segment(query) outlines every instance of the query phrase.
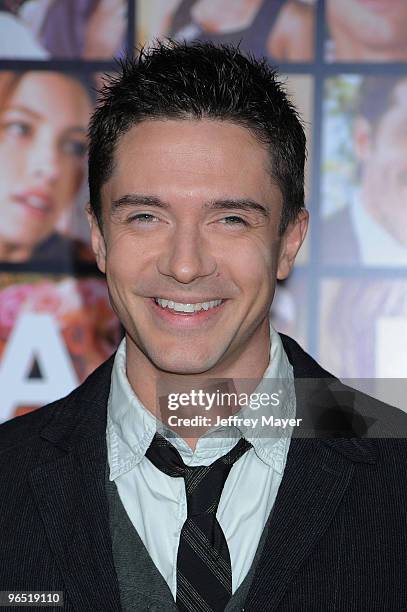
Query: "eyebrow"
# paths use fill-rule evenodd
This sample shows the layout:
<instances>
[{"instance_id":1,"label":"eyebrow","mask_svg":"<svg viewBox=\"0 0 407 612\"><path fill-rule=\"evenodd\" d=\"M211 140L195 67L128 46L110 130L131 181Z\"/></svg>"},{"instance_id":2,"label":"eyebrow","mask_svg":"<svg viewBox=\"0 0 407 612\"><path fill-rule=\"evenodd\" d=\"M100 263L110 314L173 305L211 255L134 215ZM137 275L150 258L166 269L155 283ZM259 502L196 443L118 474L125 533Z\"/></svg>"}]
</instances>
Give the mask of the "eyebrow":
<instances>
[{"instance_id":1,"label":"eyebrow","mask_svg":"<svg viewBox=\"0 0 407 612\"><path fill-rule=\"evenodd\" d=\"M237 199L224 199L210 200L204 204L204 208L208 210L236 210L253 211L260 214L267 220L270 216L271 212L266 206L255 201L249 198L239 198ZM113 201L111 205L111 215L123 208L130 207L154 207L167 210L171 207L168 203L155 196L150 196L139 194L127 194Z\"/></svg>"},{"instance_id":2,"label":"eyebrow","mask_svg":"<svg viewBox=\"0 0 407 612\"><path fill-rule=\"evenodd\" d=\"M35 118L43 118L43 116L39 113L29 108L22 105L9 105L11 106L6 106L2 112L6 112L15 111L30 115Z\"/></svg>"},{"instance_id":3,"label":"eyebrow","mask_svg":"<svg viewBox=\"0 0 407 612\"><path fill-rule=\"evenodd\" d=\"M29 115L33 118L40 120L44 119L44 115L22 105L12 105L5 107L2 114L8 112L14 112L14 111ZM80 126L72 126L65 129L70 132L74 131L86 134L86 129Z\"/></svg>"},{"instance_id":4,"label":"eyebrow","mask_svg":"<svg viewBox=\"0 0 407 612\"><path fill-rule=\"evenodd\" d=\"M111 204L111 213L114 213L119 210L123 208L130 207L140 207L151 206L163 209L168 209L169 205L161 200L160 198L153 196L149 196L138 194L127 194L115 200Z\"/></svg>"},{"instance_id":5,"label":"eyebrow","mask_svg":"<svg viewBox=\"0 0 407 612\"><path fill-rule=\"evenodd\" d=\"M213 210L225 209L228 210L238 210L253 211L261 214L266 219L270 217L270 210L266 206L248 198L240 198L238 199L228 199L214 200L209 202L204 205L204 207Z\"/></svg>"}]
</instances>

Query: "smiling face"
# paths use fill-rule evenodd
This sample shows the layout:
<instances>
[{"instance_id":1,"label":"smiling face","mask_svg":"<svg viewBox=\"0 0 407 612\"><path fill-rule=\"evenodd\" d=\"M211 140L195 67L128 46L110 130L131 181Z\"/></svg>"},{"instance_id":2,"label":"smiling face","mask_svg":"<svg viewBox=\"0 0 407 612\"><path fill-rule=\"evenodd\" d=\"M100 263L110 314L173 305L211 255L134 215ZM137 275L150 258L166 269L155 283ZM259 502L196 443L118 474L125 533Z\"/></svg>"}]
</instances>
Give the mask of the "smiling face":
<instances>
[{"instance_id":1,"label":"smiling face","mask_svg":"<svg viewBox=\"0 0 407 612\"><path fill-rule=\"evenodd\" d=\"M83 87L73 79L57 73L28 72L21 77L3 103L0 112L0 249L1 259L6 259L5 252L16 253L16 262L22 253L27 257L35 246L50 235L63 211L71 205L83 178L87 124L91 110L90 101Z\"/></svg>"},{"instance_id":2,"label":"smiling face","mask_svg":"<svg viewBox=\"0 0 407 612\"><path fill-rule=\"evenodd\" d=\"M392 95L393 103L383 115L374 129L364 118L359 118L355 126L355 146L362 167L361 180L361 197L364 206L376 221L380 224L397 240L407 247L407 99L407 80L402 80L396 86Z\"/></svg>"},{"instance_id":3,"label":"smiling face","mask_svg":"<svg viewBox=\"0 0 407 612\"><path fill-rule=\"evenodd\" d=\"M282 278L288 274L306 230L306 214L301 214L298 222L291 225L282 240L278 233L282 202L281 192L272 182L268 171L269 154L248 130L228 122L206 120L144 121L130 129L120 140L115 153L115 168L112 176L102 189L103 235L92 216L92 243L100 269L106 273L112 304L127 332L128 363L147 362L156 370L184 374L223 371L239 361L241 377L250 361L267 355L269 338L268 313L274 292L276 275Z\"/></svg>"},{"instance_id":4,"label":"smiling face","mask_svg":"<svg viewBox=\"0 0 407 612\"><path fill-rule=\"evenodd\" d=\"M332 35L335 41L337 59L341 61L392 61L405 60L407 56L407 43L405 34L407 26L407 3L403 0L327 0L327 21Z\"/></svg>"}]
</instances>

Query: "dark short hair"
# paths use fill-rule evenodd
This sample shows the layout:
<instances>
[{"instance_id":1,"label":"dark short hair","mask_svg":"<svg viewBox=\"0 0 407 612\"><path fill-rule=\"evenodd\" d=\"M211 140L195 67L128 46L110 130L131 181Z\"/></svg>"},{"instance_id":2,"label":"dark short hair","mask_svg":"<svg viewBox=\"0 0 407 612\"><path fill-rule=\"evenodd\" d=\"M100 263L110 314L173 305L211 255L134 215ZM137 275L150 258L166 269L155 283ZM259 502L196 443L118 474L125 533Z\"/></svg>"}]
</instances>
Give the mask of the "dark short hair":
<instances>
[{"instance_id":1,"label":"dark short hair","mask_svg":"<svg viewBox=\"0 0 407 612\"><path fill-rule=\"evenodd\" d=\"M276 72L264 59L258 60L244 54L236 47L203 42L184 43L166 40L141 51L137 57L119 61L119 72L107 80L100 94L99 102L90 123L89 134L89 171L90 205L100 225L102 221L100 190L113 172L115 148L121 136L136 124L146 120L173 119L211 119L231 122L246 128L270 151L270 174L283 194L283 209L280 225L281 234L304 206L304 166L306 154L306 141L303 127L296 110L289 100Z\"/></svg>"}]
</instances>

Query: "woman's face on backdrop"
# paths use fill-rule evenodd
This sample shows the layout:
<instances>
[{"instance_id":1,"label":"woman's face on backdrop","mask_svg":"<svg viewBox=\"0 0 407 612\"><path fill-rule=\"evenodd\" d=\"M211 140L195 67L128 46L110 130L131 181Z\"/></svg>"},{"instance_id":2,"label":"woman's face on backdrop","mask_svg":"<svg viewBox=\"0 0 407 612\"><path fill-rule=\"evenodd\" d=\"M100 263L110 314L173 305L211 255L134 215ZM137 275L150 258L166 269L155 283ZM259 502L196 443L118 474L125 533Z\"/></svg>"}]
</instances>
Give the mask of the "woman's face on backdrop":
<instances>
[{"instance_id":1,"label":"woman's face on backdrop","mask_svg":"<svg viewBox=\"0 0 407 612\"><path fill-rule=\"evenodd\" d=\"M73 78L54 72L27 72L14 84L11 92L1 104L0 113L0 247L6 245L12 248L31 250L51 234L62 213L71 205L83 179L86 150L86 133L91 107L89 96L81 84Z\"/></svg>"}]
</instances>

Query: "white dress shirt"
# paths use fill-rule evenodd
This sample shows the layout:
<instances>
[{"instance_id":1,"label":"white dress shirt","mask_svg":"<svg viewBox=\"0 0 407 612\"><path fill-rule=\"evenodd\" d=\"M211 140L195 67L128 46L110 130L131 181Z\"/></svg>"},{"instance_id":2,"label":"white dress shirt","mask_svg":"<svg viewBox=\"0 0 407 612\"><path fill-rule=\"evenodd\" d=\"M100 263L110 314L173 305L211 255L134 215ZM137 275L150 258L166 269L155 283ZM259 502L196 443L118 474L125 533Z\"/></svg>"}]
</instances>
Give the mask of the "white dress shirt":
<instances>
[{"instance_id":1,"label":"white dress shirt","mask_svg":"<svg viewBox=\"0 0 407 612\"><path fill-rule=\"evenodd\" d=\"M124 339L119 346L113 366L107 418L107 447L111 481L115 481L121 501L130 519L156 566L168 584L175 600L176 596L176 564L180 534L187 512L184 480L164 474L146 458L145 454L158 427L162 432L162 424L143 406L131 387L126 374L126 345ZM216 516L224 532L230 552L232 571L232 593L236 591L250 569L263 529L273 506L284 471L292 431L258 429L230 426L216 429L222 431L222 437L213 437L214 428L199 438L194 452L180 436L171 437L170 441L177 449L187 466L209 465L229 451L243 435L253 446L232 467L222 492ZM289 418L295 418L295 396L292 367L284 351L280 337L270 324L270 362L256 391L263 390L263 384L271 385L275 391L277 386L283 400L277 408L267 407L268 415ZM250 407L245 407L238 414L244 414Z\"/></svg>"}]
</instances>

